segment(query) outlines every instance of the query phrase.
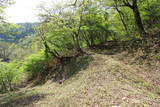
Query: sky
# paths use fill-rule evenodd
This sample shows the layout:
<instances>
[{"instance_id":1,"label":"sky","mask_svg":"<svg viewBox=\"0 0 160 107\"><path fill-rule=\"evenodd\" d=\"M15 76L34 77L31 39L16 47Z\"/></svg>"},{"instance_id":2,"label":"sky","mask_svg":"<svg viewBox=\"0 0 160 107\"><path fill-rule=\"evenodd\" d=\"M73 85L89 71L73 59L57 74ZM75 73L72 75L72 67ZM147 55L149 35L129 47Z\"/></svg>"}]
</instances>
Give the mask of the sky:
<instances>
[{"instance_id":1,"label":"sky","mask_svg":"<svg viewBox=\"0 0 160 107\"><path fill-rule=\"evenodd\" d=\"M32 22L36 22L38 21L38 17L36 16L38 11L37 12L36 6L37 8L38 4L46 2L48 2L51 0L15 0L16 3L10 6L6 9L6 14L8 18L6 19L10 22L17 23Z\"/></svg>"}]
</instances>

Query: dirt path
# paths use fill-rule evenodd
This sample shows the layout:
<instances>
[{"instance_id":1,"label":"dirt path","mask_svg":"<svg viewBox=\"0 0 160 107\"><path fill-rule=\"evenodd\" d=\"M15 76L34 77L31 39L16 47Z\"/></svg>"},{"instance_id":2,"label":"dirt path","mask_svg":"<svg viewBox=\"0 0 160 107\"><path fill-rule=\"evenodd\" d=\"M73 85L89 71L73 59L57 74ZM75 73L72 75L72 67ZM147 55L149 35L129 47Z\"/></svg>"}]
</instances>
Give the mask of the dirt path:
<instances>
[{"instance_id":1,"label":"dirt path","mask_svg":"<svg viewBox=\"0 0 160 107\"><path fill-rule=\"evenodd\" d=\"M121 107L160 107L160 97L158 94L159 86L154 86L150 80L146 81L142 74L137 72L140 70L129 64L127 64L123 61L119 60L114 56L105 55L99 54L90 55L92 60L89 63L88 67L82 69L75 75L68 79L62 84L55 83L48 81L45 85L39 86L14 93L6 96L2 96L0 99L0 107L16 107L30 107L110 107L114 106ZM159 75L159 72L156 73Z\"/></svg>"}]
</instances>

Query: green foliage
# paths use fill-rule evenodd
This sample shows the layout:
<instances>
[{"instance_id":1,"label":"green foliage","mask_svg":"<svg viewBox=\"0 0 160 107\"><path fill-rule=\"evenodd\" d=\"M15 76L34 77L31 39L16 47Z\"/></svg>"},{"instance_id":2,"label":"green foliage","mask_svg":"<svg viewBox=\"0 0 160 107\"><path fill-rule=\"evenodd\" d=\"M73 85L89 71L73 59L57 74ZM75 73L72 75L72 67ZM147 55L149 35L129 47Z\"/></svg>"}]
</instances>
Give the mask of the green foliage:
<instances>
[{"instance_id":1,"label":"green foliage","mask_svg":"<svg viewBox=\"0 0 160 107\"><path fill-rule=\"evenodd\" d=\"M83 0L82 5L78 6L72 6L74 7L67 6L66 9L62 6L57 7L50 9L46 10L53 14L51 16L47 16L50 14L45 13L41 13L40 15L41 19L45 19L37 29L37 35L41 38L42 42L44 45L46 54L49 53L53 53L51 54L55 56L59 56L58 52L66 52L71 50L75 50L80 51L82 47L96 45L96 44L105 43L110 35L111 35L111 33L108 29L108 25L107 18L108 16L106 11L105 10L101 11L102 7L97 5L96 2L91 3Z\"/></svg>"},{"instance_id":2,"label":"green foliage","mask_svg":"<svg viewBox=\"0 0 160 107\"><path fill-rule=\"evenodd\" d=\"M159 6L160 8L160 3L158 2L156 1L158 0L145 0L141 5L140 7L144 22L147 28L156 28L156 27L160 28L160 12L159 14L160 9Z\"/></svg>"},{"instance_id":3,"label":"green foliage","mask_svg":"<svg viewBox=\"0 0 160 107\"><path fill-rule=\"evenodd\" d=\"M28 79L33 79L37 78L39 73L43 71L43 67L46 60L47 60L44 54L44 52L40 51L40 52L33 54L30 55L23 60L22 60L19 62L16 61L8 63L4 62L0 62L0 88L1 92L11 91L14 90L16 84L20 82L18 81L21 81L26 78L27 75Z\"/></svg>"},{"instance_id":4,"label":"green foliage","mask_svg":"<svg viewBox=\"0 0 160 107\"><path fill-rule=\"evenodd\" d=\"M20 80L23 76L22 77L23 73L19 70L20 65L17 63L10 63L0 62L0 90L1 90L0 92L10 91L14 89L14 84L18 82L18 80Z\"/></svg>"},{"instance_id":5,"label":"green foliage","mask_svg":"<svg viewBox=\"0 0 160 107\"><path fill-rule=\"evenodd\" d=\"M91 13L89 12L88 14L84 15L83 20L82 33L84 34L83 36L88 46L91 46L96 44L105 43L110 35L111 35L110 31L108 29L108 24L106 20L105 14L97 13Z\"/></svg>"},{"instance_id":6,"label":"green foliage","mask_svg":"<svg viewBox=\"0 0 160 107\"><path fill-rule=\"evenodd\" d=\"M43 47L41 43L40 42L39 38L38 38L34 35L30 35L26 36L27 37L21 39L18 41L16 42L18 43L12 43L10 46L11 49L15 49L12 51L12 54L10 54L10 60L16 60L14 59L18 60L21 60L25 58L25 57L31 55L29 54L35 53L42 49Z\"/></svg>"},{"instance_id":7,"label":"green foliage","mask_svg":"<svg viewBox=\"0 0 160 107\"><path fill-rule=\"evenodd\" d=\"M70 46L72 44L70 35L71 35L70 29L66 28L63 23L59 22L59 19L54 21L58 22L56 24L46 23L42 25L41 25L39 29L48 30L44 32L45 34L44 33L45 37L45 41L47 41L49 45L51 48L51 49L55 49L59 51L63 51L62 50L64 51L68 49L65 47L68 47L69 50L69 47L68 46Z\"/></svg>"},{"instance_id":8,"label":"green foliage","mask_svg":"<svg viewBox=\"0 0 160 107\"><path fill-rule=\"evenodd\" d=\"M32 28L34 24L24 23L26 24L18 24L24 26L19 28L17 25L13 24L5 23L1 23L4 21L3 17L0 17L0 33L13 36L16 31L22 33L14 38L18 39L22 37L25 37L12 44L4 42L0 42L0 58L5 62L0 62L0 87L2 90L12 90L13 86L19 79L18 77L22 77L23 73L28 75L28 79L34 79L38 77L40 73L44 70L44 65L50 57L62 58L65 53L69 53L72 51L82 52L82 48L91 47L95 45L104 44L109 40L113 40L119 43L123 43L117 47L124 48L128 51L132 52L136 51L140 49L146 53L150 52L146 50L153 50L152 47L156 47L155 51L159 51L159 41L145 41L140 39L142 34L146 29L148 33L150 31L147 29L160 28L160 13L159 15L160 7L159 9L160 3L155 2L158 0L151 0L137 1L137 10L135 10L133 3L127 0L104 0L101 2L98 0L79 0L76 4L71 6L67 4L53 6L45 8L41 7L40 18L44 20L37 26L39 27L35 27L36 35L29 35L35 31ZM141 26L137 24L137 17L135 16L139 16L138 18L142 20ZM0 9L0 13L3 13L3 5ZM9 63L4 63L8 61L7 58L11 59ZM143 24L145 28L143 32L143 30ZM13 62L14 59L18 62Z\"/></svg>"},{"instance_id":9,"label":"green foliage","mask_svg":"<svg viewBox=\"0 0 160 107\"><path fill-rule=\"evenodd\" d=\"M43 71L44 61L45 63L46 59L45 55L43 51L40 51L40 52L33 54L27 57L23 60L23 64L21 70L25 72L28 76L29 79L35 79L38 75L39 73Z\"/></svg>"},{"instance_id":10,"label":"green foliage","mask_svg":"<svg viewBox=\"0 0 160 107\"><path fill-rule=\"evenodd\" d=\"M1 28L0 34L3 35L9 35L7 36L12 35L14 35L18 33L19 32L10 32L13 30L18 28L20 27L15 24L11 23L0 23L0 30Z\"/></svg>"}]
</instances>

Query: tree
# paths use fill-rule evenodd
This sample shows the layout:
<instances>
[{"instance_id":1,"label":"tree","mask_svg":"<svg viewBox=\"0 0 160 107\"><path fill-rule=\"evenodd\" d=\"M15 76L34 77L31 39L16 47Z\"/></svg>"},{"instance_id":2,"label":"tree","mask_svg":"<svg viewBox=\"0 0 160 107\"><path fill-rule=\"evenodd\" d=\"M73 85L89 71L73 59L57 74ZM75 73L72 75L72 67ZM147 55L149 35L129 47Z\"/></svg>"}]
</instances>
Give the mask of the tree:
<instances>
[{"instance_id":1,"label":"tree","mask_svg":"<svg viewBox=\"0 0 160 107\"><path fill-rule=\"evenodd\" d=\"M0 29L0 34L7 34L12 33L11 30L12 30L17 27L15 26L17 25L9 23L5 21L5 16L4 9L8 7L10 5L14 3L12 0L0 0L0 27L1 31Z\"/></svg>"},{"instance_id":2,"label":"tree","mask_svg":"<svg viewBox=\"0 0 160 107\"><path fill-rule=\"evenodd\" d=\"M160 8L160 3L156 0L144 0L143 3L142 5L141 3L141 7L140 10L142 11L142 15L144 23L146 28L149 28L146 30L156 28L160 28L159 24L160 26L160 12L159 14L160 9L159 6Z\"/></svg>"},{"instance_id":3,"label":"tree","mask_svg":"<svg viewBox=\"0 0 160 107\"><path fill-rule=\"evenodd\" d=\"M85 14L83 16L83 23L82 30L83 38L86 42L89 47L91 47L97 44L105 43L107 40L109 36L110 35L111 35L109 30L108 29L108 14L107 12L103 10L95 4L93 4L88 6L87 5L85 12Z\"/></svg>"},{"instance_id":4,"label":"tree","mask_svg":"<svg viewBox=\"0 0 160 107\"><path fill-rule=\"evenodd\" d=\"M63 7L61 6L55 7L51 9L46 9L46 8L41 6L40 9L41 10L40 16L43 21L41 25L41 32L44 32L39 34L43 34L43 39L41 35L41 39L46 42L43 42L45 47L46 47L51 51L52 49L53 51L57 53L53 56L58 56L58 52L56 50L60 51L64 50L63 51L71 49L74 49L79 52L82 53L82 51L80 43L80 37L82 22L82 11L79 6L69 6ZM48 47L51 47L50 50ZM43 9L44 12L42 12Z\"/></svg>"},{"instance_id":5,"label":"tree","mask_svg":"<svg viewBox=\"0 0 160 107\"><path fill-rule=\"evenodd\" d=\"M137 25L139 33L140 33L141 37L145 37L147 33L146 32L144 28L144 26L142 22L142 20L139 9L138 4L138 0L129 0L131 1L127 0L114 0L115 4L116 3L118 2L120 7L121 6L126 6L130 8L131 9L132 9L134 16L136 25Z\"/></svg>"},{"instance_id":6,"label":"tree","mask_svg":"<svg viewBox=\"0 0 160 107\"><path fill-rule=\"evenodd\" d=\"M12 48L11 47L11 43L4 42L0 42L0 59L2 59L2 61L7 62L10 60L10 57L14 49Z\"/></svg>"},{"instance_id":7,"label":"tree","mask_svg":"<svg viewBox=\"0 0 160 107\"><path fill-rule=\"evenodd\" d=\"M118 13L121 21L128 36L129 36L128 26L127 26L124 13L120 10L118 4L116 0L114 0L113 7L114 5L114 7Z\"/></svg>"},{"instance_id":8,"label":"tree","mask_svg":"<svg viewBox=\"0 0 160 107\"><path fill-rule=\"evenodd\" d=\"M48 26L45 25L47 24L42 24L42 25L36 28L37 33L38 37L39 35L40 37L45 49L45 53L46 57L49 57L50 55L54 56L54 57L59 59L59 55L57 51L55 49L51 49L47 40L46 33L45 29L47 28L48 30Z\"/></svg>"},{"instance_id":9,"label":"tree","mask_svg":"<svg viewBox=\"0 0 160 107\"><path fill-rule=\"evenodd\" d=\"M4 22L4 9L10 5L14 3L13 2L12 0L0 0L0 23Z\"/></svg>"}]
</instances>

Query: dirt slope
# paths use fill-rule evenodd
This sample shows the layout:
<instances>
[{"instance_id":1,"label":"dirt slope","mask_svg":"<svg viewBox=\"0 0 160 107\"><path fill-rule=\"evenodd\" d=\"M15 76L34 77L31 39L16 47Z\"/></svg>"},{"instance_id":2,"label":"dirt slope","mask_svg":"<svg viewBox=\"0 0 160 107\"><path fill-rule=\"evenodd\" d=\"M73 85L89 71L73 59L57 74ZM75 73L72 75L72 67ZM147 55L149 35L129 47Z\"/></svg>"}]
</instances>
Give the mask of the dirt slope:
<instances>
[{"instance_id":1,"label":"dirt slope","mask_svg":"<svg viewBox=\"0 0 160 107\"><path fill-rule=\"evenodd\" d=\"M0 95L0 107L115 107L155 107L160 107L160 94L159 96L160 89L160 85L156 84L148 79L146 75L142 75L141 70L132 65L128 64L123 61L119 60L114 56L98 54L93 54L89 56L83 56L84 60L81 61L86 64L82 64L86 66L81 68L82 63L77 64L77 66L72 66L74 70L74 68L79 66L80 70L76 74L69 78L61 84L55 82L49 81L44 85L26 89L21 89L20 91L8 94ZM159 77L160 72L157 72L157 74ZM86 62L86 57L89 57Z\"/></svg>"}]
</instances>

